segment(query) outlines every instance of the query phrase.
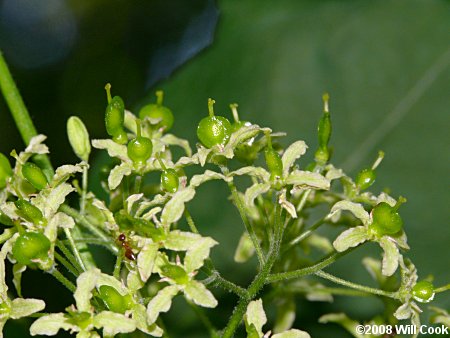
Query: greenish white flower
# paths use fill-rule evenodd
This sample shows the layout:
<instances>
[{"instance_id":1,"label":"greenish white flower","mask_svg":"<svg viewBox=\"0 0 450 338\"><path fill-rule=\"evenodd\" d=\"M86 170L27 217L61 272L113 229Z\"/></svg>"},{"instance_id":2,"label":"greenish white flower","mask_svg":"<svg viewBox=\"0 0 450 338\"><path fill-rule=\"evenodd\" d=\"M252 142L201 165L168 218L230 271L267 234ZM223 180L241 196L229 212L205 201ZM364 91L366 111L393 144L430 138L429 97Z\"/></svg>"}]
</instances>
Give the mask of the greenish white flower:
<instances>
[{"instance_id":1,"label":"greenish white flower","mask_svg":"<svg viewBox=\"0 0 450 338\"><path fill-rule=\"evenodd\" d=\"M275 338L310 338L310 336L307 332L296 329L292 329L282 332L271 335L270 331L265 334L262 332L263 327L267 322L267 318L263 308L262 299L251 301L247 307L246 313L244 316L244 320L246 328L248 338L266 338L270 337Z\"/></svg>"},{"instance_id":2,"label":"greenish white flower","mask_svg":"<svg viewBox=\"0 0 450 338\"><path fill-rule=\"evenodd\" d=\"M102 273L97 269L91 269L81 274L77 279L77 287L74 294L75 304L66 309L67 313L55 313L43 316L36 320L30 328L31 335L57 335L59 330L65 330L73 333L77 333L77 337L99 337L94 329L103 329L103 337L112 337L120 333L129 333L135 331L137 328L146 333L158 337L162 335L162 330L154 324L149 324L144 320L145 316L145 307L138 302L133 300L129 305L129 310L124 314L108 311L95 312L91 302L94 290L99 288L104 285L112 287L122 296L129 296L132 300L130 292L123 284L113 277Z\"/></svg>"},{"instance_id":3,"label":"greenish white flower","mask_svg":"<svg viewBox=\"0 0 450 338\"><path fill-rule=\"evenodd\" d=\"M3 327L8 319L17 319L25 317L37 312L42 311L45 307L45 302L39 299L27 298L16 298L12 300L7 295L8 287L5 281L5 261L8 254L11 251L14 240L17 235L16 235L4 243L0 251L0 338L3 338Z\"/></svg>"},{"instance_id":4,"label":"greenish white flower","mask_svg":"<svg viewBox=\"0 0 450 338\"><path fill-rule=\"evenodd\" d=\"M370 226L372 222L372 217L364 208L361 204L345 200L342 200L333 205L328 217L333 218L338 213L345 211L349 211L358 219L362 222L362 225L347 229L338 236L333 243L334 248L339 252L343 252L350 248L355 247L367 241L373 241L378 243L383 250L382 273L386 276L390 276L394 274L398 267L401 256L399 248L406 250L409 249L403 229L400 234L392 235L386 235L379 237L372 233ZM389 200L391 205L395 205L395 200Z\"/></svg>"}]
</instances>

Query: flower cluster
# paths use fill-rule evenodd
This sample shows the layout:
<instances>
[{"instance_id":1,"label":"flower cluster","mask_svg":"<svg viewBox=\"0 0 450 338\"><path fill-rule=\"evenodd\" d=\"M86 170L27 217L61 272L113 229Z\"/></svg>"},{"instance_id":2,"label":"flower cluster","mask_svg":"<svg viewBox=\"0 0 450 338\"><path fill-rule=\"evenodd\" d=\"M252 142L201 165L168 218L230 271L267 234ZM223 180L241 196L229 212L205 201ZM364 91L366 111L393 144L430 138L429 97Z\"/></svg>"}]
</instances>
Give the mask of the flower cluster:
<instances>
[{"instance_id":1,"label":"flower cluster","mask_svg":"<svg viewBox=\"0 0 450 338\"><path fill-rule=\"evenodd\" d=\"M6 156L0 155L0 222L6 226L0 237L0 322L2 327L7 320L35 315L39 317L31 326L30 335L57 335L61 329L81 337L109 337L138 330L156 337L163 336L164 327L161 315L171 309L173 298L180 294L193 307L214 308L220 303L210 289L218 286L235 293L240 300L221 335L231 338L243 319L248 337L289 337L308 338L310 334L292 327L296 314L295 293L302 293L310 301L333 301L333 293L357 292L385 297L396 310L390 312L391 320L411 319L418 326L421 309L416 302L426 303L433 299L436 291L429 280L418 281L415 267L402 253L409 249L399 208L406 200L402 197L395 199L384 192L376 195L366 191L375 181L377 168L385 154L381 152L371 167L363 169L354 180L329 162L332 152L328 145L331 134L331 121L328 106L328 95L324 95L324 111L318 127L319 144L313 161L301 169L298 163L309 147L300 139L283 149L279 140L285 134L239 119L236 103L230 106L234 122L214 114L214 100L208 100L209 115L200 121L197 129L198 143L193 151L188 141L169 133L174 121L173 111L163 105L163 92L157 92L157 102L144 106L137 115L125 109L125 104L119 96L112 97L107 84L106 131L111 138L91 140L84 124L78 117L71 117L67 124L68 140L81 163L61 165L55 171L42 160L49 153L43 134L33 137L23 152L13 151L14 168ZM237 207L245 228L234 253L235 262L244 263L256 253L259 265L255 279L247 289L221 277L210 257L211 249L220 243L214 239L200 234L188 209L188 203L195 198L198 188L210 180L220 180L229 188L231 201ZM39 269L50 274L72 291L75 303L58 313L39 314L46 307L43 300L22 298L21 277L27 268ZM366 259L363 263L379 284L379 290L348 282L323 271L328 265L365 242L377 242L383 250L383 260ZM104 200L88 189L89 159L93 148L108 152L109 158L101 172L102 186L108 196ZM277 310L273 336L262 329L267 320L261 299L254 300L265 284L271 284ZM102 271L90 252L88 245L103 245L117 260L112 274ZM325 224L335 228L346 227L333 242L314 231ZM314 274L351 289L332 289L312 279L292 279ZM8 292L5 264L7 259L13 264L13 281L17 297ZM341 314L330 314L321 318L321 322L341 322L357 324ZM437 309L436 321L448 323L448 313ZM180 147L184 155L176 157L172 147ZM317 252L327 255L311 265ZM219 332L207 321L212 337ZM160 184L147 179L159 174ZM202 172L193 175L187 174L192 167ZM396 278L396 270L400 270L400 282ZM320 217L309 226L312 217ZM183 219L189 226L183 229Z\"/></svg>"}]
</instances>

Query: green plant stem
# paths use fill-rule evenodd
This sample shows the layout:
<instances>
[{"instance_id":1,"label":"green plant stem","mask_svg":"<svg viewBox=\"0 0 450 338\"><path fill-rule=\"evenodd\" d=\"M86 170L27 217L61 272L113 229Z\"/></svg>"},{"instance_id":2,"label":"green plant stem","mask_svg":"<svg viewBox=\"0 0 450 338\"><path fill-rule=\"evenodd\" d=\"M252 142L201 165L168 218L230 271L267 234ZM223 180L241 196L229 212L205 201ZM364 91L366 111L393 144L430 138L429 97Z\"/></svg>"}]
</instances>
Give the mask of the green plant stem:
<instances>
[{"instance_id":1,"label":"green plant stem","mask_svg":"<svg viewBox=\"0 0 450 338\"><path fill-rule=\"evenodd\" d=\"M192 217L190 213L185 206L185 210L184 213L188 224L191 231L192 232L196 234L199 234L199 232Z\"/></svg>"},{"instance_id":2,"label":"green plant stem","mask_svg":"<svg viewBox=\"0 0 450 338\"><path fill-rule=\"evenodd\" d=\"M315 272L316 275L323 278L331 281L335 283L357 290L369 293L376 295L382 296L395 299L399 299L398 293L396 292L390 292L378 289L373 288L358 284L347 281L327 273L323 271L319 270L319 271Z\"/></svg>"},{"instance_id":3,"label":"green plant stem","mask_svg":"<svg viewBox=\"0 0 450 338\"><path fill-rule=\"evenodd\" d=\"M81 230L78 226L76 226L71 230L75 244L75 248L77 249L86 268L87 269L93 268L96 267L96 264L87 244L88 243L78 242L78 238L79 239L83 237Z\"/></svg>"},{"instance_id":4,"label":"green plant stem","mask_svg":"<svg viewBox=\"0 0 450 338\"><path fill-rule=\"evenodd\" d=\"M189 301L188 302L188 303L191 307L200 320L209 332L211 338L219 338L219 336L217 330L211 322L207 315L205 313L203 309L199 307L195 304Z\"/></svg>"},{"instance_id":5,"label":"green plant stem","mask_svg":"<svg viewBox=\"0 0 450 338\"><path fill-rule=\"evenodd\" d=\"M305 204L308 197L312 190L310 189L309 189L305 191L302 196L296 209L298 215L301 212Z\"/></svg>"},{"instance_id":6,"label":"green plant stem","mask_svg":"<svg viewBox=\"0 0 450 338\"><path fill-rule=\"evenodd\" d=\"M129 176L126 176L122 181L122 192L123 208L126 212L128 210L127 205L128 205L127 200L128 196L130 196L129 189Z\"/></svg>"},{"instance_id":7,"label":"green plant stem","mask_svg":"<svg viewBox=\"0 0 450 338\"><path fill-rule=\"evenodd\" d=\"M61 255L57 252L55 250L54 254L55 258L71 273L75 276L78 277L80 273L78 272L74 266Z\"/></svg>"},{"instance_id":8,"label":"green plant stem","mask_svg":"<svg viewBox=\"0 0 450 338\"><path fill-rule=\"evenodd\" d=\"M248 298L241 298L234 310L227 324L222 333L222 338L229 338L233 337L234 333L241 322L247 307L250 302L259 292L264 286L269 275L273 265L278 257L281 238L276 235L282 233L278 229L282 228L282 224L281 215L282 211L279 204L277 202L275 209L275 225L274 227L276 236L275 237L273 242L271 242L267 261L263 265L260 271L247 289L248 294Z\"/></svg>"},{"instance_id":9,"label":"green plant stem","mask_svg":"<svg viewBox=\"0 0 450 338\"><path fill-rule=\"evenodd\" d=\"M436 294L437 293L443 292L445 291L450 290L450 284L447 284L447 285L437 288L434 290Z\"/></svg>"},{"instance_id":10,"label":"green plant stem","mask_svg":"<svg viewBox=\"0 0 450 338\"><path fill-rule=\"evenodd\" d=\"M308 294L306 293L312 292L326 295L327 294L340 295L345 296L364 297L373 296L373 294L358 290L356 290L348 288L343 288L321 287L316 287L300 289L296 289L287 287L287 288L282 290L285 292L292 293L303 293Z\"/></svg>"},{"instance_id":11,"label":"green plant stem","mask_svg":"<svg viewBox=\"0 0 450 338\"><path fill-rule=\"evenodd\" d=\"M11 74L1 51L0 52L0 88L17 127L25 144L28 145L32 137L36 136L38 134L18 89ZM52 177L54 172L50 161L47 155L43 154L44 155L38 155L34 157L36 164L42 168L48 177Z\"/></svg>"},{"instance_id":12,"label":"green plant stem","mask_svg":"<svg viewBox=\"0 0 450 338\"><path fill-rule=\"evenodd\" d=\"M77 224L79 224L95 235L103 241L111 243L108 247L110 251L112 251L116 256L118 253L118 249L113 243L108 235L107 235L101 230L94 225L90 223L87 219L76 210L67 205L62 205L60 208L61 211L74 218Z\"/></svg>"},{"instance_id":13,"label":"green plant stem","mask_svg":"<svg viewBox=\"0 0 450 338\"><path fill-rule=\"evenodd\" d=\"M96 245L105 245L109 242L103 240L91 237L88 238L84 237L80 237L82 238L78 238L74 241L77 243L84 243ZM64 242L69 242L66 240L64 240Z\"/></svg>"},{"instance_id":14,"label":"green plant stem","mask_svg":"<svg viewBox=\"0 0 450 338\"><path fill-rule=\"evenodd\" d=\"M80 214L83 215L84 215L85 211L86 197L88 186L88 168L86 165L83 169L82 178L82 191L80 207Z\"/></svg>"},{"instance_id":15,"label":"green plant stem","mask_svg":"<svg viewBox=\"0 0 450 338\"><path fill-rule=\"evenodd\" d=\"M122 249L121 251L117 256L116 262L114 268L113 276L117 279L120 280L120 275L123 258L124 254Z\"/></svg>"},{"instance_id":16,"label":"green plant stem","mask_svg":"<svg viewBox=\"0 0 450 338\"><path fill-rule=\"evenodd\" d=\"M285 252L308 237L318 228L323 224L326 222L326 218L322 218L315 223L308 229L292 240L283 248L283 252Z\"/></svg>"},{"instance_id":17,"label":"green plant stem","mask_svg":"<svg viewBox=\"0 0 450 338\"><path fill-rule=\"evenodd\" d=\"M65 257L71 261L73 263L72 264L78 272L78 273L82 273L83 271L82 267L79 264L77 260L73 254L70 251L63 243L61 240L57 240L56 242L56 246L61 250Z\"/></svg>"},{"instance_id":18,"label":"green plant stem","mask_svg":"<svg viewBox=\"0 0 450 338\"><path fill-rule=\"evenodd\" d=\"M272 274L267 278L267 283L271 283L279 281L291 279L313 274L328 266L333 263L339 258L350 252L353 249L350 249L341 253L335 252L326 257L317 263L313 265L307 267L292 271L284 272L280 273Z\"/></svg>"},{"instance_id":19,"label":"green plant stem","mask_svg":"<svg viewBox=\"0 0 450 338\"><path fill-rule=\"evenodd\" d=\"M244 206L237 192L237 190L233 182L229 182L228 185L230 189L232 194L232 198L238 210L245 227L245 228L251 239L256 251L258 258L261 268L264 264L265 260L263 252L256 234L252 225L249 221L246 214Z\"/></svg>"},{"instance_id":20,"label":"green plant stem","mask_svg":"<svg viewBox=\"0 0 450 338\"><path fill-rule=\"evenodd\" d=\"M213 271L211 274L211 278L209 278L203 282L206 285L211 284L216 287L220 287L230 292L232 292L239 296L241 298L248 298L248 293L246 289L222 277L218 271Z\"/></svg>"},{"instance_id":21,"label":"green plant stem","mask_svg":"<svg viewBox=\"0 0 450 338\"><path fill-rule=\"evenodd\" d=\"M86 266L83 260L80 255L80 253L78 250L77 246L74 241L71 231L69 229L65 228L64 231L67 238L70 244L70 246L75 257L79 265L82 269L84 271L86 271Z\"/></svg>"},{"instance_id":22,"label":"green plant stem","mask_svg":"<svg viewBox=\"0 0 450 338\"><path fill-rule=\"evenodd\" d=\"M54 269L48 272L54 277L69 290L73 293L75 292L76 288L74 284L70 281L56 269Z\"/></svg>"},{"instance_id":23,"label":"green plant stem","mask_svg":"<svg viewBox=\"0 0 450 338\"><path fill-rule=\"evenodd\" d=\"M135 194L139 194L141 190L142 179L142 175L136 175L134 183L134 192Z\"/></svg>"}]
</instances>

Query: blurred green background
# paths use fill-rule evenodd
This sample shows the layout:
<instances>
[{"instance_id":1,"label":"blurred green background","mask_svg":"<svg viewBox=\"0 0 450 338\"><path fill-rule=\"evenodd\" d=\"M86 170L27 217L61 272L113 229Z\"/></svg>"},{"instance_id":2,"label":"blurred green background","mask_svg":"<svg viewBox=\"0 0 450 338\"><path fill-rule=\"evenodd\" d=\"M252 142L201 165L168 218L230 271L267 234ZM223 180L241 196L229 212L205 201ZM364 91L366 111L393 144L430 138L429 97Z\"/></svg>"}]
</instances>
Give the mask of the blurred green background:
<instances>
[{"instance_id":1,"label":"blurred green background","mask_svg":"<svg viewBox=\"0 0 450 338\"><path fill-rule=\"evenodd\" d=\"M288 133L284 144L303 138L313 150L316 145L316 126L322 110L321 94L327 90L331 95L333 162L352 174L371 163L381 148L387 155L378 171L378 180L374 187L377 192L388 186L393 196L404 195L409 201L402 209L411 250L407 255L413 258L421 276L434 275L437 286L450 282L449 257L450 235L449 208L450 46L450 2L441 0L341 1L258 0L132 1L2 0L0 4L0 44L39 131L47 136L54 165L76 161L65 135L65 122L70 115L81 116L93 138L105 137L103 118L105 103L104 84L111 81L113 93L123 96L127 106L134 110L153 99L155 89L165 89L165 104L173 109L176 119L173 132L194 142L196 124L207 113L206 104L208 96L216 99L216 112L229 116L228 103L238 102L241 118ZM238 266L231 260L242 228L236 211L229 204L225 187L217 182L201 188L190 209L203 234L212 236L221 243L213 249L213 257L225 277L243 285L248 285L254 271L254 261ZM362 320L370 318L381 309L381 302L364 299L337 297L332 304L298 302L298 316L294 326L309 331L313 337L346 336L337 326L316 324L320 314L345 310L349 315ZM72 302L71 295L46 276L28 271L24 277L25 296L49 298L47 311L61 310ZM202 328L182 299L177 299L172 312L165 317L172 337L201 337ZM379 248L370 245L345 258L330 270L353 281L370 284L370 279L360 263L364 255L380 256ZM4 102L0 98L0 151L8 154L12 148L22 149L23 145ZM214 324L223 327L237 299L214 290L216 295L225 297L219 308L212 311ZM5 337L27 337L27 322L8 322ZM450 308L450 296L438 295L434 305ZM311 157L310 153L300 164L305 165ZM106 256L100 252L99 256L110 264Z\"/></svg>"}]
</instances>

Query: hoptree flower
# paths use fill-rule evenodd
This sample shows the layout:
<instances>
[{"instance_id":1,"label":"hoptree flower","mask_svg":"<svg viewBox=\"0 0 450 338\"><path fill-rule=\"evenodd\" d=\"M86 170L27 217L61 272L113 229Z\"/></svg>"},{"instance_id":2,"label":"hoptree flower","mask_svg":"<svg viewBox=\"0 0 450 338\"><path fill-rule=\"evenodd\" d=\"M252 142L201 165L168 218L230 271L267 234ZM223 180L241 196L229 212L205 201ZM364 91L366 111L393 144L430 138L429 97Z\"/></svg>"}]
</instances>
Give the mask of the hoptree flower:
<instances>
[{"instance_id":1,"label":"hoptree flower","mask_svg":"<svg viewBox=\"0 0 450 338\"><path fill-rule=\"evenodd\" d=\"M345 211L349 211L358 219L362 222L362 225L347 229L338 236L333 243L334 248L339 252L343 252L350 248L355 247L367 241L377 242L383 250L382 273L386 276L390 276L394 274L398 267L401 256L398 248L406 250L410 249L407 243L406 235L402 229L394 234L386 234L374 231L373 214L368 213L361 204L343 200L334 204L328 216L329 218L333 218L336 214ZM379 203L386 203L393 207L396 205L396 201L391 198Z\"/></svg>"}]
</instances>

